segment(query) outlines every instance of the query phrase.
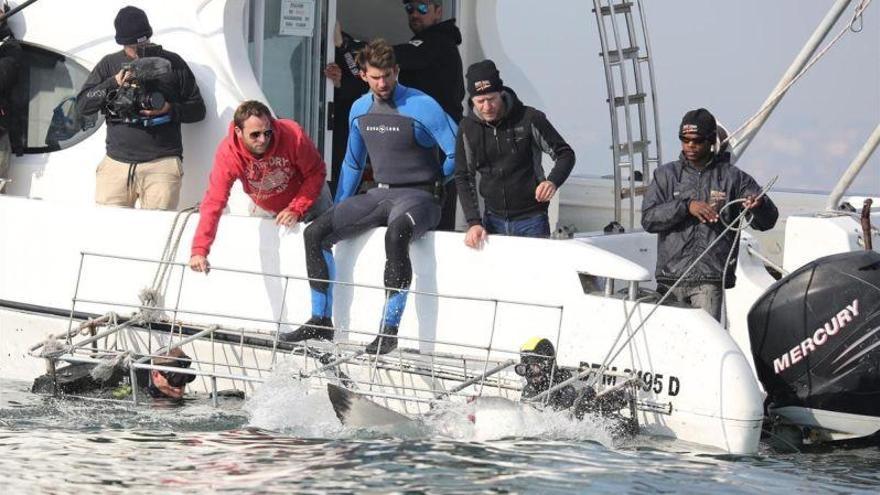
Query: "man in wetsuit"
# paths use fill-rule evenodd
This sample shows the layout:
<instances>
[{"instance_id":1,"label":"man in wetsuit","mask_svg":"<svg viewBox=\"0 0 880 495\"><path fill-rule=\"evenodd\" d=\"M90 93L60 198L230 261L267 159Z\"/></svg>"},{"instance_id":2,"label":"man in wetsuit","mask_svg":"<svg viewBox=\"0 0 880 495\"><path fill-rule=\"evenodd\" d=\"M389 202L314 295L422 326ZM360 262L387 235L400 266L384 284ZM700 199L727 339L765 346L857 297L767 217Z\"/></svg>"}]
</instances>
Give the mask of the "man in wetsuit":
<instances>
[{"instance_id":1,"label":"man in wetsuit","mask_svg":"<svg viewBox=\"0 0 880 495\"><path fill-rule=\"evenodd\" d=\"M332 289L329 283L317 280L333 280L334 266L331 248L337 242L378 226L386 226L386 261L384 279L387 300L380 333L368 347L366 352L384 354L396 348L398 330L412 276L409 243L437 226L441 215L438 190L453 172L456 125L436 101L422 92L397 83L398 68L392 46L383 40L374 40L357 55L362 76L371 90L355 102L350 113L350 132L347 153L343 164L334 207L313 222L304 232L307 268L312 294L312 316L299 330L280 336L283 341L295 342L312 338L332 340ZM365 164L368 153L378 187L355 197ZM447 156L442 166L437 157L438 145Z\"/></svg>"}]
</instances>

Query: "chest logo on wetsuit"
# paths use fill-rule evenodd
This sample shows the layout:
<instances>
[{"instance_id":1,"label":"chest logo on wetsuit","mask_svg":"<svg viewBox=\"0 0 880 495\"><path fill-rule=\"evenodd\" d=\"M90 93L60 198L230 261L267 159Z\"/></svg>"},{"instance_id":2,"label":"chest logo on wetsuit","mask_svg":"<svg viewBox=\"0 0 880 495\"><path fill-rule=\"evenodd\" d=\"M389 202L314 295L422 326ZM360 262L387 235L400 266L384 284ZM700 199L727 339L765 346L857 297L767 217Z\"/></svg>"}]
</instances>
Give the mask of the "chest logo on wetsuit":
<instances>
[{"instance_id":1,"label":"chest logo on wetsuit","mask_svg":"<svg viewBox=\"0 0 880 495\"><path fill-rule=\"evenodd\" d=\"M384 125L372 126L367 125L365 130L368 132L377 132L381 134L388 132L400 132L400 128L397 126Z\"/></svg>"}]
</instances>

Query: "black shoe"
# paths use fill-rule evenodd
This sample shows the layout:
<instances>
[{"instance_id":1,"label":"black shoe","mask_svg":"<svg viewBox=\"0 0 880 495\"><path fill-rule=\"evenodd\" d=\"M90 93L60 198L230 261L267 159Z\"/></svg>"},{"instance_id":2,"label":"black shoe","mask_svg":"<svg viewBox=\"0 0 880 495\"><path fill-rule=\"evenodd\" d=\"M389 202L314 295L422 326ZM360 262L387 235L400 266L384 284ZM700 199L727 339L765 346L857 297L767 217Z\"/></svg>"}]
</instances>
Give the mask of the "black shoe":
<instances>
[{"instance_id":1,"label":"black shoe","mask_svg":"<svg viewBox=\"0 0 880 495\"><path fill-rule=\"evenodd\" d=\"M283 333L279 335L279 341L291 343L311 339L318 339L332 341L334 336L334 332L332 320L328 317L312 316L308 321L293 332Z\"/></svg>"},{"instance_id":2,"label":"black shoe","mask_svg":"<svg viewBox=\"0 0 880 495\"><path fill-rule=\"evenodd\" d=\"M397 348L397 343L398 339L395 337L398 332L398 328L395 326L387 326L380 332L386 335L378 335L365 349L366 353L374 355L378 353L383 355L388 353Z\"/></svg>"}]
</instances>

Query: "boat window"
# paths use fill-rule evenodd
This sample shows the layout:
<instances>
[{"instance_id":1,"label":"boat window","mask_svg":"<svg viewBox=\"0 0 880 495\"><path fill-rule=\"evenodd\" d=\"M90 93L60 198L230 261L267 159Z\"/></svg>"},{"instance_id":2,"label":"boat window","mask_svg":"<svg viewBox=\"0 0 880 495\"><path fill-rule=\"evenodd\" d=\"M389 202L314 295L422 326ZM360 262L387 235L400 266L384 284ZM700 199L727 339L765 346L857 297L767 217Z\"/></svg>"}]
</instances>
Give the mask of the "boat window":
<instances>
[{"instance_id":1,"label":"boat window","mask_svg":"<svg viewBox=\"0 0 880 495\"><path fill-rule=\"evenodd\" d=\"M76 112L75 97L89 74L89 70L71 58L35 45L21 42L24 55L18 83L12 94L10 132L13 149L16 153L44 153L68 148L83 140L98 129L103 121L103 117L99 115L82 117Z\"/></svg>"},{"instance_id":2,"label":"boat window","mask_svg":"<svg viewBox=\"0 0 880 495\"><path fill-rule=\"evenodd\" d=\"M607 284L607 279L586 273L578 272L578 276L584 293L590 295L605 295L605 288ZM614 283L612 279L611 284Z\"/></svg>"}]
</instances>

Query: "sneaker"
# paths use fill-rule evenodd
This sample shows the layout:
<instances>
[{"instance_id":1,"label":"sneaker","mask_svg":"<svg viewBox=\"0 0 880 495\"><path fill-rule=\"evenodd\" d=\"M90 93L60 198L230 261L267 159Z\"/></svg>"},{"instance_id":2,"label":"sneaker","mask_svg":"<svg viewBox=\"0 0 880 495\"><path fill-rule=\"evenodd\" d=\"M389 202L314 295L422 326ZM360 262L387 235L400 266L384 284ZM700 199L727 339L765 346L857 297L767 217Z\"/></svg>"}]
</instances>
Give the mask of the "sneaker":
<instances>
[{"instance_id":1,"label":"sneaker","mask_svg":"<svg viewBox=\"0 0 880 495\"><path fill-rule=\"evenodd\" d=\"M388 353L397 348L397 343L398 339L395 337L398 332L398 328L395 326L387 326L382 331L383 335L378 335L365 349L366 353L374 355L378 353L383 355Z\"/></svg>"},{"instance_id":2,"label":"sneaker","mask_svg":"<svg viewBox=\"0 0 880 495\"><path fill-rule=\"evenodd\" d=\"M279 341L291 343L311 339L318 339L332 341L334 336L334 332L332 320L328 317L313 316L295 331L279 334Z\"/></svg>"}]
</instances>

